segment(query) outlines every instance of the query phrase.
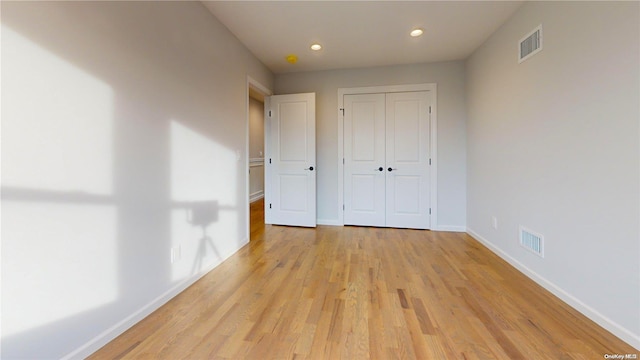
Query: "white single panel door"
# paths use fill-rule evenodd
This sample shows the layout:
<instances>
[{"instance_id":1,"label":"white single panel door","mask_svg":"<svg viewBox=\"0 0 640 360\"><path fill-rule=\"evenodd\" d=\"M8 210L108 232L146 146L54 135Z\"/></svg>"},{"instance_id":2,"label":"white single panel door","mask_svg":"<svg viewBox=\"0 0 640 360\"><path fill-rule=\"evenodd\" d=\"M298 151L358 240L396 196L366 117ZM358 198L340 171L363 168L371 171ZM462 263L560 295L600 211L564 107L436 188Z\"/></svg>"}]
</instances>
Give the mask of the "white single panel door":
<instances>
[{"instance_id":1,"label":"white single panel door","mask_svg":"<svg viewBox=\"0 0 640 360\"><path fill-rule=\"evenodd\" d=\"M408 92L404 93L386 93L386 225L390 227L425 229L430 228L430 218L429 214L430 202L430 188L429 184L430 174L430 117L429 113L430 97L430 92Z\"/></svg>"},{"instance_id":2,"label":"white single panel door","mask_svg":"<svg viewBox=\"0 0 640 360\"><path fill-rule=\"evenodd\" d=\"M271 193L265 204L266 210L269 214L270 224L311 227L316 227L316 171L315 124L315 92L305 94L275 95L270 97L269 101L271 114L270 119L270 152L267 164L270 168L271 185Z\"/></svg>"},{"instance_id":3,"label":"white single panel door","mask_svg":"<svg viewBox=\"0 0 640 360\"><path fill-rule=\"evenodd\" d=\"M345 188L344 207L344 221L345 225L385 226L385 178L386 172L385 165L385 94L344 95L344 162L344 184Z\"/></svg>"}]
</instances>

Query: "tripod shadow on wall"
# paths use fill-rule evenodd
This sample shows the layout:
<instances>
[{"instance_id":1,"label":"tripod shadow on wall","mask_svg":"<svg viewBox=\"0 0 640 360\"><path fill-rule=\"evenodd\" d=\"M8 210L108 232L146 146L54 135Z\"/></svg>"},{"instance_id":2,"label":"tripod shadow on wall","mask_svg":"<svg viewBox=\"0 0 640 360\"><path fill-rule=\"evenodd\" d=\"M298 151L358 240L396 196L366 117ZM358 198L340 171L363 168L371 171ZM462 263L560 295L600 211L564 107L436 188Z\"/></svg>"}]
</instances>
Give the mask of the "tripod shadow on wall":
<instances>
[{"instance_id":1,"label":"tripod shadow on wall","mask_svg":"<svg viewBox=\"0 0 640 360\"><path fill-rule=\"evenodd\" d=\"M202 230L202 236L199 240L199 243L190 273L193 274L201 270L207 256L209 249L215 254L217 258L221 258L220 254L215 246L212 238L207 233L207 227L213 223L218 221L219 215L219 206L217 201L204 201L200 202L190 202L187 211L187 222L195 227L200 227Z\"/></svg>"}]
</instances>

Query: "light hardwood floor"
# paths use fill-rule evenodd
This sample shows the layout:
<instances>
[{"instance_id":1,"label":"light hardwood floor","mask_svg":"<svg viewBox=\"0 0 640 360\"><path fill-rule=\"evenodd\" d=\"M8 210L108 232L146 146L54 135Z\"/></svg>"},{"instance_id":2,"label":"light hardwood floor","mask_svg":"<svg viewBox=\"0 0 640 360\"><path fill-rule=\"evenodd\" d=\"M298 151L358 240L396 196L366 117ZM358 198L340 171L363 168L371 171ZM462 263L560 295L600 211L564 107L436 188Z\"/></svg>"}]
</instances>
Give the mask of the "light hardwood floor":
<instances>
[{"instance_id":1,"label":"light hardwood floor","mask_svg":"<svg viewBox=\"0 0 640 360\"><path fill-rule=\"evenodd\" d=\"M639 353L560 301L507 264L466 234L395 229L321 226L311 229L264 225L261 209L251 215L251 243L167 304L94 354L91 359L143 358L148 359L451 359L603 359L604 354ZM259 201L251 208L263 206Z\"/></svg>"}]
</instances>

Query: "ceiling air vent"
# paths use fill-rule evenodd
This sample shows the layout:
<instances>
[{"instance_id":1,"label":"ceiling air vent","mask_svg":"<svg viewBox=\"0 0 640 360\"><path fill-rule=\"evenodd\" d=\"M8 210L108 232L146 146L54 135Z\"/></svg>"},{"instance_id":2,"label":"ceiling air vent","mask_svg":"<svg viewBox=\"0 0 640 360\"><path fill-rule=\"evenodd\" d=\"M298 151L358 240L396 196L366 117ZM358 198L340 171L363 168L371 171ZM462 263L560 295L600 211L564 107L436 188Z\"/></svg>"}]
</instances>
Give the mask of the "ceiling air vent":
<instances>
[{"instance_id":1,"label":"ceiling air vent","mask_svg":"<svg viewBox=\"0 0 640 360\"><path fill-rule=\"evenodd\" d=\"M534 232L521 226L520 227L520 245L531 252L541 257L544 257L544 237L540 234Z\"/></svg>"},{"instance_id":2,"label":"ceiling air vent","mask_svg":"<svg viewBox=\"0 0 640 360\"><path fill-rule=\"evenodd\" d=\"M518 51L519 55L519 64L537 53L542 50L542 25L539 26L519 41Z\"/></svg>"}]
</instances>

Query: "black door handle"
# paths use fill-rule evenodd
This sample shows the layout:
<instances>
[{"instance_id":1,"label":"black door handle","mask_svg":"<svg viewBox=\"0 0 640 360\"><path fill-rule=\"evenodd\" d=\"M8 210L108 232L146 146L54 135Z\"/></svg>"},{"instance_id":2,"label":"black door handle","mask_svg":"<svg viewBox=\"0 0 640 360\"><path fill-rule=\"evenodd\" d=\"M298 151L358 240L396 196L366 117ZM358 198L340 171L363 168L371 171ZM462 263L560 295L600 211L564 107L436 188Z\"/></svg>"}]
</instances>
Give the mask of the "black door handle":
<instances>
[{"instance_id":1,"label":"black door handle","mask_svg":"<svg viewBox=\"0 0 640 360\"><path fill-rule=\"evenodd\" d=\"M384 170L383 167L379 167L378 170L379 171L383 171Z\"/></svg>"},{"instance_id":2,"label":"black door handle","mask_svg":"<svg viewBox=\"0 0 640 360\"><path fill-rule=\"evenodd\" d=\"M314 167L312 166L308 168L305 168L305 170L308 170L313 171L314 169Z\"/></svg>"},{"instance_id":3,"label":"black door handle","mask_svg":"<svg viewBox=\"0 0 640 360\"><path fill-rule=\"evenodd\" d=\"M393 170L390 166L387 170L390 172Z\"/></svg>"}]
</instances>

